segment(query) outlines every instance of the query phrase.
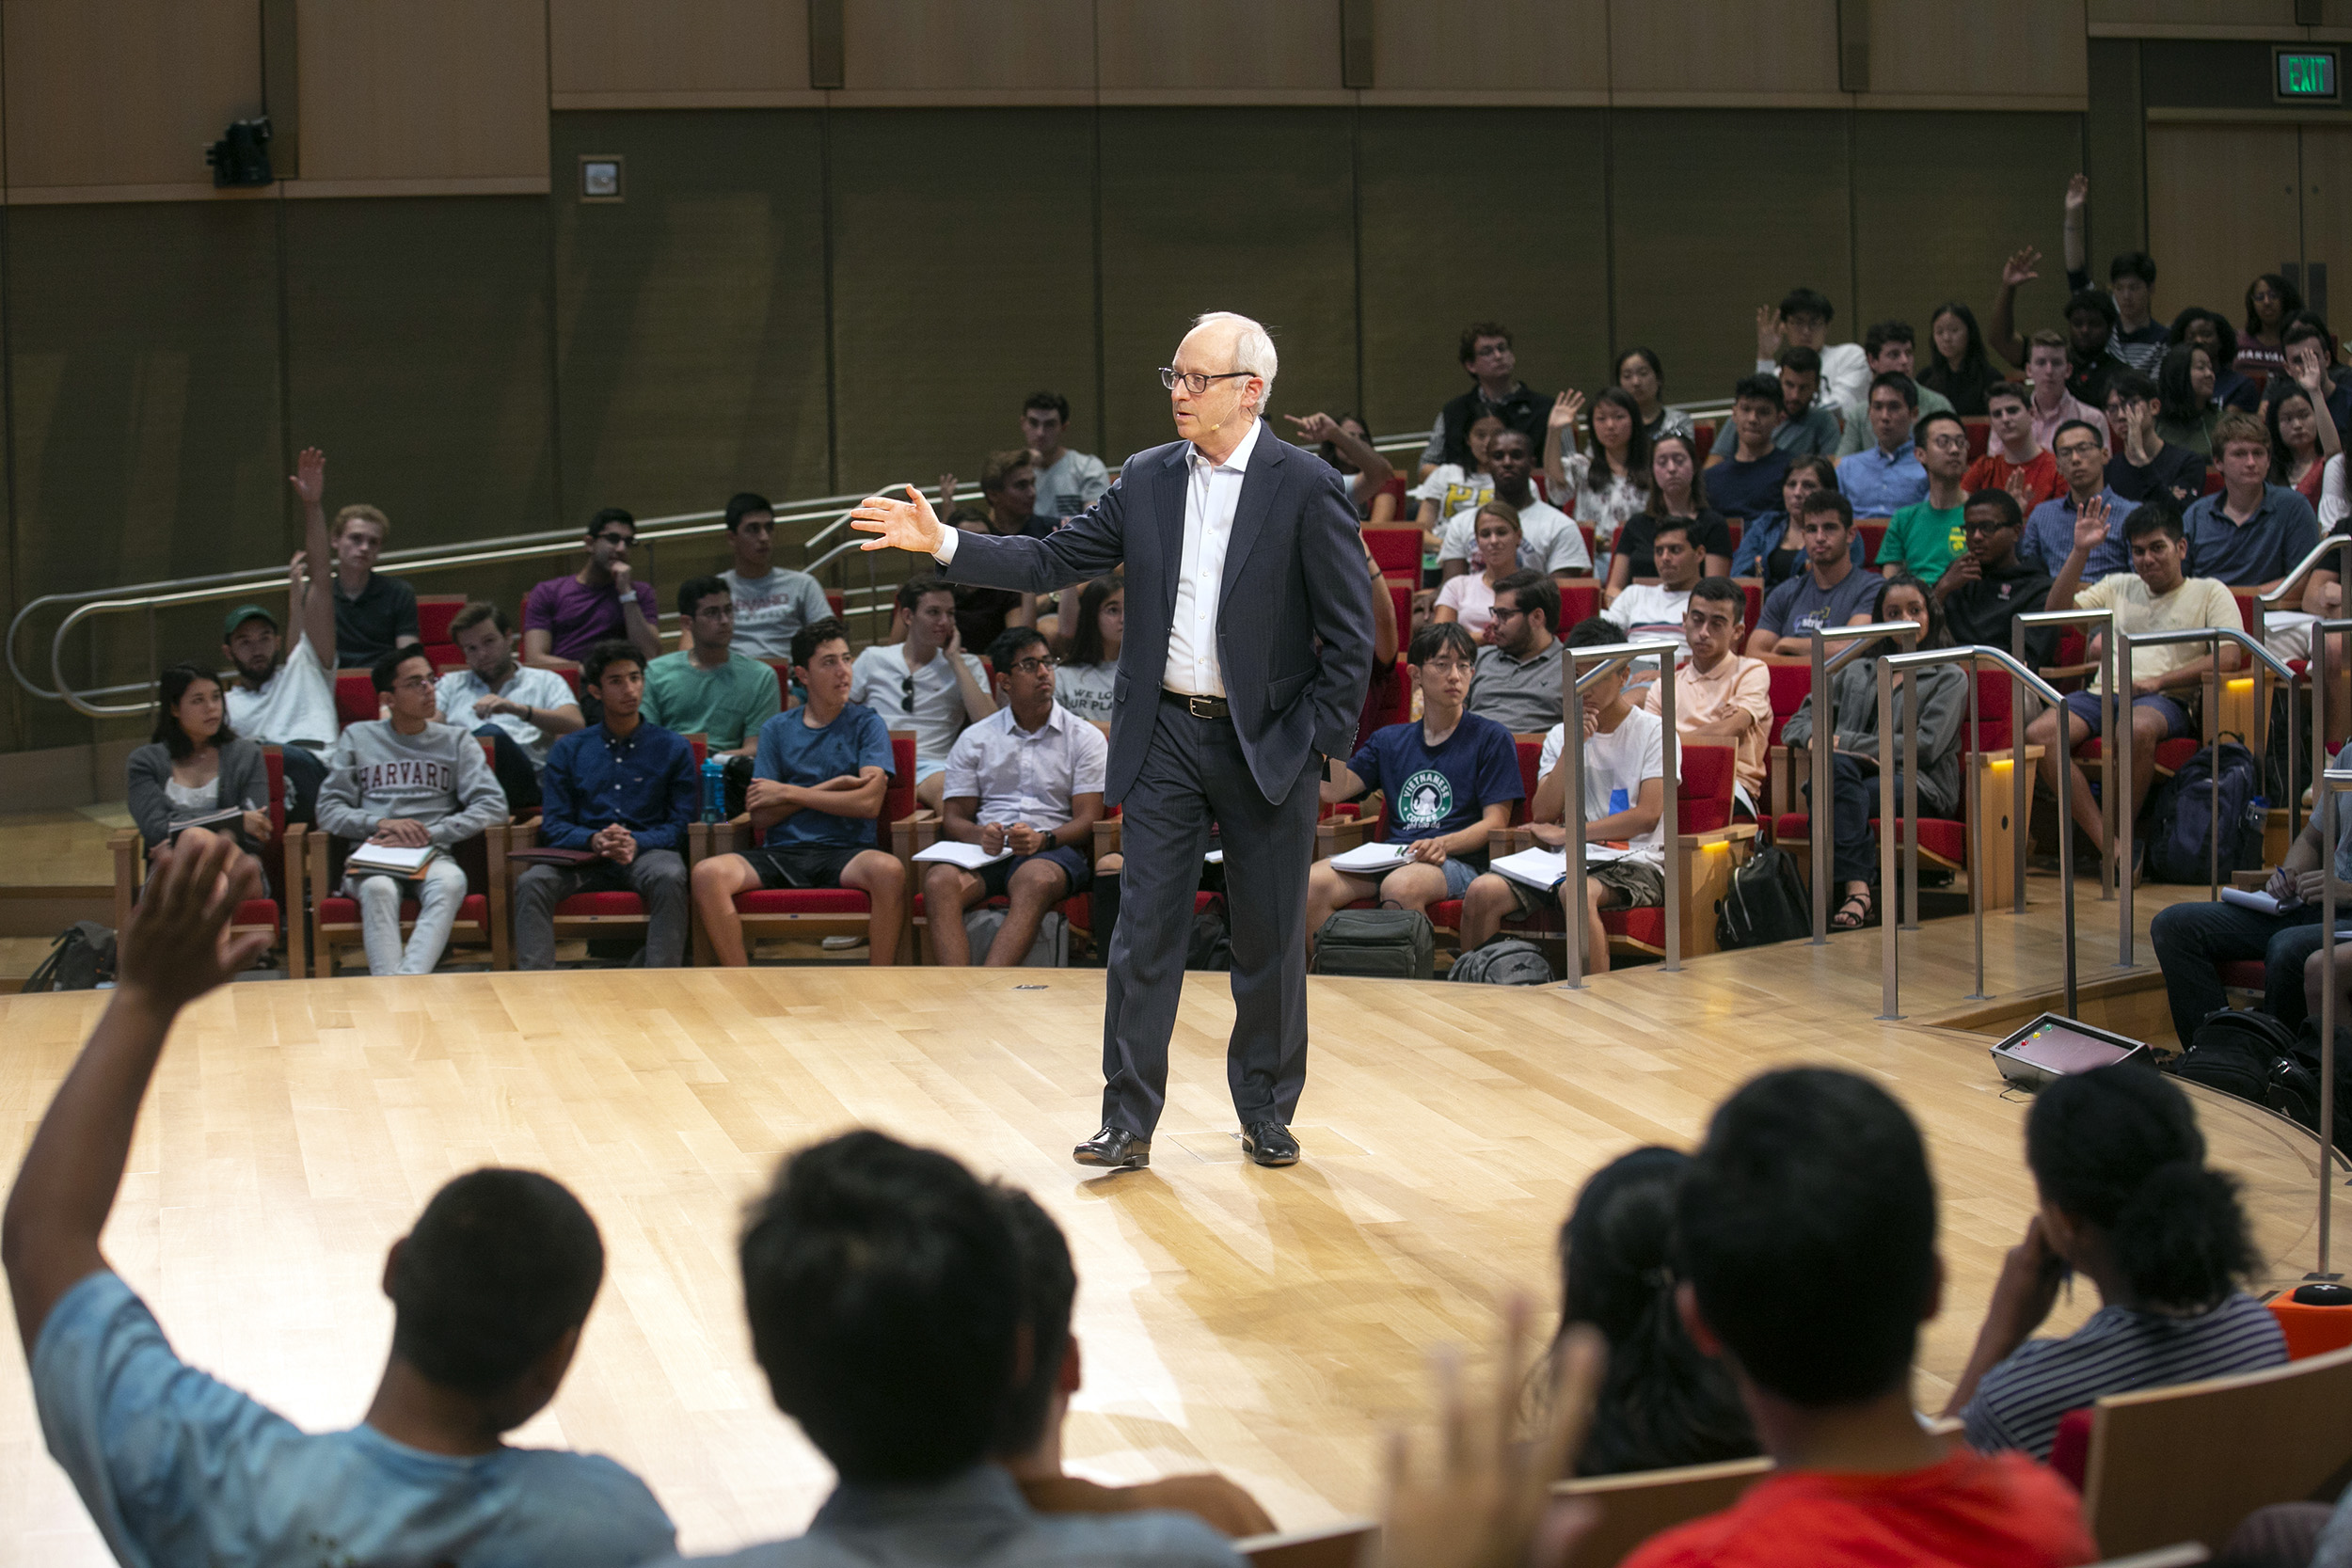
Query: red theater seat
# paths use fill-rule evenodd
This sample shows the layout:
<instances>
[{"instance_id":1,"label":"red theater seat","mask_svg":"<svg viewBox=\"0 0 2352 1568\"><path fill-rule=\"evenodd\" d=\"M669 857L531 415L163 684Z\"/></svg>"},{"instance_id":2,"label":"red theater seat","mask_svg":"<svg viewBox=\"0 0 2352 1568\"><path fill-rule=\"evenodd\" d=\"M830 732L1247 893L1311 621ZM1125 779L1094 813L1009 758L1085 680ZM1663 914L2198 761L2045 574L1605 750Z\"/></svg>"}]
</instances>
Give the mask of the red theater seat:
<instances>
[{"instance_id":1,"label":"red theater seat","mask_svg":"<svg viewBox=\"0 0 2352 1568\"><path fill-rule=\"evenodd\" d=\"M1365 527L1362 535L1374 560L1385 576L1401 579L1411 585L1418 585L1422 576L1424 541L1422 531L1416 527Z\"/></svg>"},{"instance_id":2,"label":"red theater seat","mask_svg":"<svg viewBox=\"0 0 2352 1568\"><path fill-rule=\"evenodd\" d=\"M510 968L506 890L503 857L507 826L501 823L455 847L453 856L468 875L469 892L460 906L444 953L463 947L487 951L494 971ZM341 952L365 944L360 904L342 893L342 864L347 847L321 830L307 833L305 865L310 928L310 950L317 977L334 977ZM403 899L400 919L404 940L414 925L420 910L416 899ZM485 762L491 759L492 742L480 742Z\"/></svg>"},{"instance_id":3,"label":"red theater seat","mask_svg":"<svg viewBox=\"0 0 2352 1568\"><path fill-rule=\"evenodd\" d=\"M242 900L230 927L234 936L267 931L282 954L286 975L298 978L305 971L305 927L300 916L304 828L286 823L282 747L266 743L261 747L264 762L271 835L259 851L268 883L268 897ZM114 925L118 933L127 928L145 876L146 857L140 833L135 829L123 829L110 835L109 847L114 876ZM288 909L296 911L291 921L283 917Z\"/></svg>"}]
</instances>

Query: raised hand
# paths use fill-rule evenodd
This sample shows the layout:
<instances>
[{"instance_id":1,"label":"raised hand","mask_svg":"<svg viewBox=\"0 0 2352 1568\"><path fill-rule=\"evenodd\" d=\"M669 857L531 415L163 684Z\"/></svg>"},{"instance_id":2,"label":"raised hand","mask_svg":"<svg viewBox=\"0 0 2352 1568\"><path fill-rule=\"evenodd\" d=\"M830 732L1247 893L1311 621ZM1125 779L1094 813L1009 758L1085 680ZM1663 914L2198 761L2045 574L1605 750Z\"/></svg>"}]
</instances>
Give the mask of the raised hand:
<instances>
[{"instance_id":1,"label":"raised hand","mask_svg":"<svg viewBox=\"0 0 2352 1568\"><path fill-rule=\"evenodd\" d=\"M2081 506L2074 531L2074 548L2086 554L2097 549L2107 538L2109 508L2104 498L2094 497Z\"/></svg>"},{"instance_id":2,"label":"raised hand","mask_svg":"<svg viewBox=\"0 0 2352 1568\"><path fill-rule=\"evenodd\" d=\"M2002 268L2001 282L2006 287L2013 289L2038 277L2037 268L2042 254L2034 247L2029 245L2021 248L2010 255Z\"/></svg>"},{"instance_id":3,"label":"raised hand","mask_svg":"<svg viewBox=\"0 0 2352 1568\"><path fill-rule=\"evenodd\" d=\"M1553 430L1573 430L1582 415L1586 401L1580 392L1569 390L1558 394L1548 417L1548 428Z\"/></svg>"},{"instance_id":4,"label":"raised hand","mask_svg":"<svg viewBox=\"0 0 2352 1568\"><path fill-rule=\"evenodd\" d=\"M323 505L325 457L322 450L312 447L304 449L298 455L295 472L288 482L308 509Z\"/></svg>"},{"instance_id":5,"label":"raised hand","mask_svg":"<svg viewBox=\"0 0 2352 1568\"><path fill-rule=\"evenodd\" d=\"M929 502L913 485L905 486L906 501L879 495L868 498L850 512L850 526L854 531L877 536L861 546L867 551L893 547L922 555L933 554L944 541L946 532Z\"/></svg>"},{"instance_id":6,"label":"raised hand","mask_svg":"<svg viewBox=\"0 0 2352 1568\"><path fill-rule=\"evenodd\" d=\"M1302 445L1320 444L1333 439L1341 432L1337 421L1326 413L1319 412L1305 416L1282 416L1295 428L1297 443Z\"/></svg>"},{"instance_id":7,"label":"raised hand","mask_svg":"<svg viewBox=\"0 0 2352 1568\"><path fill-rule=\"evenodd\" d=\"M1756 319L1756 325L1757 356L1758 359L1771 359L1777 355L1784 342L1781 313L1776 306L1758 307Z\"/></svg>"},{"instance_id":8,"label":"raised hand","mask_svg":"<svg viewBox=\"0 0 2352 1568\"><path fill-rule=\"evenodd\" d=\"M122 936L119 961L118 989L141 994L162 1008L175 1011L248 969L272 940L264 931L230 938L227 929L242 900L261 894L255 865L231 838L188 828L171 847L157 850L144 892Z\"/></svg>"},{"instance_id":9,"label":"raised hand","mask_svg":"<svg viewBox=\"0 0 2352 1568\"><path fill-rule=\"evenodd\" d=\"M292 555L289 565L289 579L290 589L298 608L302 596L306 590L307 575L307 552L298 550Z\"/></svg>"},{"instance_id":10,"label":"raised hand","mask_svg":"<svg viewBox=\"0 0 2352 1568\"><path fill-rule=\"evenodd\" d=\"M2004 483L2004 487L2017 502L2022 513L2030 514L2032 507L2029 487L2023 469L2013 467Z\"/></svg>"},{"instance_id":11,"label":"raised hand","mask_svg":"<svg viewBox=\"0 0 2352 1568\"><path fill-rule=\"evenodd\" d=\"M2069 181L2064 198L2064 211L2070 214L2079 213L2087 203L2090 187L2088 177L2082 173L2075 173Z\"/></svg>"},{"instance_id":12,"label":"raised hand","mask_svg":"<svg viewBox=\"0 0 2352 1568\"><path fill-rule=\"evenodd\" d=\"M950 472L940 475L938 496L938 509L943 515L954 512L958 484L957 476Z\"/></svg>"}]
</instances>

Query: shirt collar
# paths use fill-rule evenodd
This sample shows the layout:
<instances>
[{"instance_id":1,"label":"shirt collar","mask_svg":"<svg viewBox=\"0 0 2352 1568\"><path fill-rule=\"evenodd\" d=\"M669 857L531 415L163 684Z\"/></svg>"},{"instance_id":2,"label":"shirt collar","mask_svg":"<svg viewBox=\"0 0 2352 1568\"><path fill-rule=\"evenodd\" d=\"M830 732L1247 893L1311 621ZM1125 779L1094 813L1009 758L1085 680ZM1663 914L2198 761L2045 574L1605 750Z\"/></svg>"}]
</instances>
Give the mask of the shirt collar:
<instances>
[{"instance_id":1,"label":"shirt collar","mask_svg":"<svg viewBox=\"0 0 2352 1568\"><path fill-rule=\"evenodd\" d=\"M1046 719L1036 731L1024 731L1009 703L1006 704L1002 710L1006 717L1006 733L1016 738L1033 738L1043 735L1059 734L1064 728L1067 711L1057 700L1049 705Z\"/></svg>"},{"instance_id":2,"label":"shirt collar","mask_svg":"<svg viewBox=\"0 0 2352 1568\"><path fill-rule=\"evenodd\" d=\"M911 1519L945 1513L967 1513L1025 1520L1033 1513L1009 1473L994 1464L983 1464L936 1483L898 1485L842 1482L821 1507L811 1528L885 1527Z\"/></svg>"},{"instance_id":3,"label":"shirt collar","mask_svg":"<svg viewBox=\"0 0 2352 1568\"><path fill-rule=\"evenodd\" d=\"M1251 420L1251 428L1233 451L1223 462L1216 465L1211 471L1226 471L1246 472L1254 449L1263 429L1264 420L1261 417ZM1191 447L1191 459L1196 465L1206 460L1196 443Z\"/></svg>"}]
</instances>

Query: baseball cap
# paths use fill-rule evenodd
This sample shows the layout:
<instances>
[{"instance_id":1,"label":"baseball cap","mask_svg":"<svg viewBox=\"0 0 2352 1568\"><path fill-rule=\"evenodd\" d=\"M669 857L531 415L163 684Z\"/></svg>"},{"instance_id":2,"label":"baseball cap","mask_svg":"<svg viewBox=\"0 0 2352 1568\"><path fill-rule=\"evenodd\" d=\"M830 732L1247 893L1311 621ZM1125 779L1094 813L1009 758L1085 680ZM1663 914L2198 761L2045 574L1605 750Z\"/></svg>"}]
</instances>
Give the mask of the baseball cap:
<instances>
[{"instance_id":1,"label":"baseball cap","mask_svg":"<svg viewBox=\"0 0 2352 1568\"><path fill-rule=\"evenodd\" d=\"M258 618L268 622L274 631L279 629L278 619L270 610L258 604L248 604L231 612L224 623L223 633L224 641L234 635L238 628L247 621Z\"/></svg>"}]
</instances>

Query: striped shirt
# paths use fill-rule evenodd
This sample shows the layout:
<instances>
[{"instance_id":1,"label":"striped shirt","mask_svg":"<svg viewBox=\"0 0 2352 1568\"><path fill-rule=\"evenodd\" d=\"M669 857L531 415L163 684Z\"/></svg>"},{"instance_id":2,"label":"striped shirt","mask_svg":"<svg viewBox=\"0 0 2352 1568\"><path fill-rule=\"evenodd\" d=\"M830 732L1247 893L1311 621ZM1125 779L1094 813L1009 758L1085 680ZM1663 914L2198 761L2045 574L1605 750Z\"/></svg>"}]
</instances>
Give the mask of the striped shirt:
<instances>
[{"instance_id":1,"label":"striped shirt","mask_svg":"<svg viewBox=\"0 0 2352 1568\"><path fill-rule=\"evenodd\" d=\"M2217 1307L2195 1317L2174 1317L2109 1306L2093 1314L2075 1333L2062 1339L2030 1339L1985 1374L1963 1414L1966 1441L1979 1451L2021 1449L2038 1459L2047 1460L2062 1416L2107 1395L2237 1374L2281 1364L2288 1358L2282 1331L2268 1308L2243 1292L2234 1292Z\"/></svg>"}]
</instances>

